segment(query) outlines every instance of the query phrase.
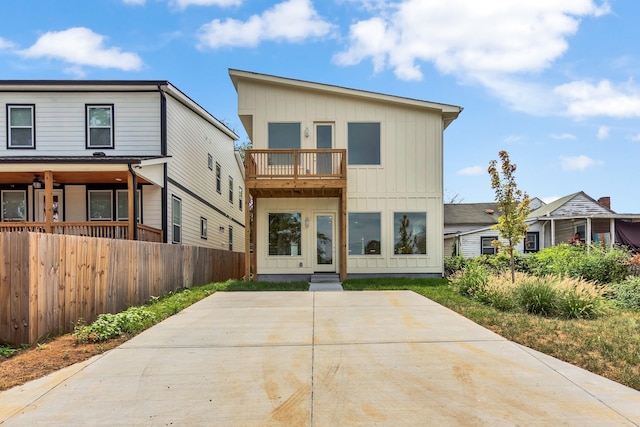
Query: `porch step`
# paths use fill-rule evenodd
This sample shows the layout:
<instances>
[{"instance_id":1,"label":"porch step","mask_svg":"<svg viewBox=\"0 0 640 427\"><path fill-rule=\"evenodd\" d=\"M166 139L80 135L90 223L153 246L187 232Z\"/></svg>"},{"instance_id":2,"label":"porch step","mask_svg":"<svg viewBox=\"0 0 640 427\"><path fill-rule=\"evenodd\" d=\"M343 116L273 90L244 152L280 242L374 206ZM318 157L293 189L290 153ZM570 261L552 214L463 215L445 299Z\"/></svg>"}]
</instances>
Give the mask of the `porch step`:
<instances>
[{"instance_id":1,"label":"porch step","mask_svg":"<svg viewBox=\"0 0 640 427\"><path fill-rule=\"evenodd\" d=\"M342 285L339 278L339 274L329 273L316 273L311 276L310 283L309 291L315 292L316 291L343 291Z\"/></svg>"}]
</instances>

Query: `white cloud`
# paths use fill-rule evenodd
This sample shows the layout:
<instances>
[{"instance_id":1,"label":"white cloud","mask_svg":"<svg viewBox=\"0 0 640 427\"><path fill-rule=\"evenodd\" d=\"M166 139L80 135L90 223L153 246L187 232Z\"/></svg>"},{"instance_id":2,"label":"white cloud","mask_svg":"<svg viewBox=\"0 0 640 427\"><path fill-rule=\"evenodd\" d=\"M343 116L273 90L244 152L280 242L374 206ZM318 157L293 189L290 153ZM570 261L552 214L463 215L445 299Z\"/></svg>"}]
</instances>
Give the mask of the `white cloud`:
<instances>
[{"instance_id":1,"label":"white cloud","mask_svg":"<svg viewBox=\"0 0 640 427\"><path fill-rule=\"evenodd\" d=\"M214 6L223 7L238 6L242 4L244 0L171 0L170 3L171 5L176 6L180 9L184 9L190 6Z\"/></svg>"},{"instance_id":2,"label":"white cloud","mask_svg":"<svg viewBox=\"0 0 640 427\"><path fill-rule=\"evenodd\" d=\"M61 60L71 64L70 70L74 73L78 73L81 66L90 66L102 68L114 68L126 71L134 71L142 68L143 62L137 54L129 52L122 52L120 48L114 47L104 47L106 37L95 33L90 29L82 27L76 27L58 32L48 32L44 34L29 48L18 52L18 54L26 58L48 58Z\"/></svg>"},{"instance_id":3,"label":"white cloud","mask_svg":"<svg viewBox=\"0 0 640 427\"><path fill-rule=\"evenodd\" d=\"M509 135L504 138L504 142L508 144L511 144L520 142L524 141L525 137L521 135Z\"/></svg>"},{"instance_id":4,"label":"white cloud","mask_svg":"<svg viewBox=\"0 0 640 427\"><path fill-rule=\"evenodd\" d=\"M12 48L14 46L13 42L12 42L1 37L0 38L0 50Z\"/></svg>"},{"instance_id":5,"label":"white cloud","mask_svg":"<svg viewBox=\"0 0 640 427\"><path fill-rule=\"evenodd\" d=\"M566 171L580 171L594 166L603 164L603 162L599 160L595 160L583 155L578 156L570 157L560 157L562 169Z\"/></svg>"},{"instance_id":6,"label":"white cloud","mask_svg":"<svg viewBox=\"0 0 640 427\"><path fill-rule=\"evenodd\" d=\"M474 176L483 174L486 170L485 168L476 165L476 166L467 167L460 170L456 173L459 175Z\"/></svg>"},{"instance_id":7,"label":"white cloud","mask_svg":"<svg viewBox=\"0 0 640 427\"><path fill-rule=\"evenodd\" d=\"M265 11L260 15L253 15L246 21L231 19L223 21L216 19L201 27L200 42L199 47L214 49L227 46L250 47L255 47L263 41L278 41L299 42L311 37L319 37L328 34L332 28L331 24L320 17L309 0L286 0Z\"/></svg>"},{"instance_id":8,"label":"white cloud","mask_svg":"<svg viewBox=\"0 0 640 427\"><path fill-rule=\"evenodd\" d=\"M356 22L350 28L348 47L334 57L335 62L342 65L353 65L368 59L372 59L376 72L391 67L398 78L406 80L420 80L423 76L419 66L421 62L433 63L437 69L446 74L454 74L473 79L497 79L506 74L538 72L548 67L568 49L567 38L576 33L581 18L585 16L599 16L609 12L608 3L598 6L591 0L574 0L562 1L550 0L515 2L511 0L476 1L460 0L449 0L444 5L441 1L405 0L395 3L395 9L389 14L383 5L378 16ZM363 1L369 7L377 2Z\"/></svg>"},{"instance_id":9,"label":"white cloud","mask_svg":"<svg viewBox=\"0 0 640 427\"><path fill-rule=\"evenodd\" d=\"M635 141L640 141L640 133L636 133L636 134L631 136L630 139L630 140Z\"/></svg>"},{"instance_id":10,"label":"white cloud","mask_svg":"<svg viewBox=\"0 0 640 427\"><path fill-rule=\"evenodd\" d=\"M632 82L616 85L607 80L603 80L596 84L583 81L577 81L556 87L553 92L560 97L566 106L568 114L579 119L596 116L603 116L623 118L640 117L640 88Z\"/></svg>"},{"instance_id":11,"label":"white cloud","mask_svg":"<svg viewBox=\"0 0 640 427\"><path fill-rule=\"evenodd\" d=\"M561 140L575 140L576 138L576 136L572 134L568 133L563 133L559 134L551 134L550 137L554 139Z\"/></svg>"},{"instance_id":12,"label":"white cloud","mask_svg":"<svg viewBox=\"0 0 640 427\"><path fill-rule=\"evenodd\" d=\"M603 126L605 125L601 126L600 126L597 132L597 137L599 140L603 140L609 138L610 130L611 129L607 126Z\"/></svg>"},{"instance_id":13,"label":"white cloud","mask_svg":"<svg viewBox=\"0 0 640 427\"><path fill-rule=\"evenodd\" d=\"M124 0L122 1L126 4L135 5L144 5L146 2L146 0Z\"/></svg>"}]
</instances>

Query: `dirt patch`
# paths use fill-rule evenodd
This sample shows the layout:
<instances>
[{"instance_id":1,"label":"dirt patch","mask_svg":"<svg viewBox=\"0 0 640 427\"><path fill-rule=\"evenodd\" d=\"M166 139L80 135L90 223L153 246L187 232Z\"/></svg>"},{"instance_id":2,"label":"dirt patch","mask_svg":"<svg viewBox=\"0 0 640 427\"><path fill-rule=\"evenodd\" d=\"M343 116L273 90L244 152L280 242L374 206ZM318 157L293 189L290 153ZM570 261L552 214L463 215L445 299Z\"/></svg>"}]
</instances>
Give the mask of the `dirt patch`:
<instances>
[{"instance_id":1,"label":"dirt patch","mask_svg":"<svg viewBox=\"0 0 640 427\"><path fill-rule=\"evenodd\" d=\"M0 391L8 389L42 377L60 369L82 361L116 347L126 341L129 337L121 337L101 343L88 343L78 344L72 335L64 335L33 348L26 349L8 358L0 358Z\"/></svg>"}]
</instances>

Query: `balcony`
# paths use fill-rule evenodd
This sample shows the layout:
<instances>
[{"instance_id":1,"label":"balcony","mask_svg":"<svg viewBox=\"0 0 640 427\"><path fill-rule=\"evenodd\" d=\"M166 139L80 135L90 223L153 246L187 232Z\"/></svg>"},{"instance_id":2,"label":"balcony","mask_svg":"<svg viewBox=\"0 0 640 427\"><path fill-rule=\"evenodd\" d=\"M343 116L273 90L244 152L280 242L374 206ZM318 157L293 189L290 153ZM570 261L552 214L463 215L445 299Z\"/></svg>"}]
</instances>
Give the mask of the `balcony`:
<instances>
[{"instance_id":1,"label":"balcony","mask_svg":"<svg viewBox=\"0 0 640 427\"><path fill-rule=\"evenodd\" d=\"M127 221L92 221L90 222L56 222L51 224L51 233L58 234L74 235L115 239L129 239L128 230L129 225ZM0 232L13 232L17 231L38 232L47 232L47 223L43 222L0 222ZM162 230L140 224L138 224L138 241L163 242Z\"/></svg>"},{"instance_id":2,"label":"balcony","mask_svg":"<svg viewBox=\"0 0 640 427\"><path fill-rule=\"evenodd\" d=\"M346 150L342 149L270 149L266 150L247 150L245 156L246 186L251 195L259 197L339 197L346 188Z\"/></svg>"}]
</instances>

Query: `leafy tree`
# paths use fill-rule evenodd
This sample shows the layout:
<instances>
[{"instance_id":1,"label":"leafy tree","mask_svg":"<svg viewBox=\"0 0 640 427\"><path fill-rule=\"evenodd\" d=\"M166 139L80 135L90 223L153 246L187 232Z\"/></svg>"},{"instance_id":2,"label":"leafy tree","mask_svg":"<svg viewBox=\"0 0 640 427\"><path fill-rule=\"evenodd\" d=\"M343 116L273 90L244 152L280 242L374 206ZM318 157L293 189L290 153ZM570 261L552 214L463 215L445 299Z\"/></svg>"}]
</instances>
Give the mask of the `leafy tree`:
<instances>
[{"instance_id":1,"label":"leafy tree","mask_svg":"<svg viewBox=\"0 0 640 427\"><path fill-rule=\"evenodd\" d=\"M528 227L525 221L529 213L528 207L530 202L529 196L517 187L515 179L516 164L512 164L506 151L502 150L498 153L501 161L501 174L497 167L497 161L493 160L489 163L488 172L491 177L491 186L495 193L495 198L501 213L497 224L491 227L498 230L499 234L507 243L496 240L492 243L500 250L506 251L510 257L511 274L512 282L515 282L515 266L514 249L517 244L525 238Z\"/></svg>"}]
</instances>

